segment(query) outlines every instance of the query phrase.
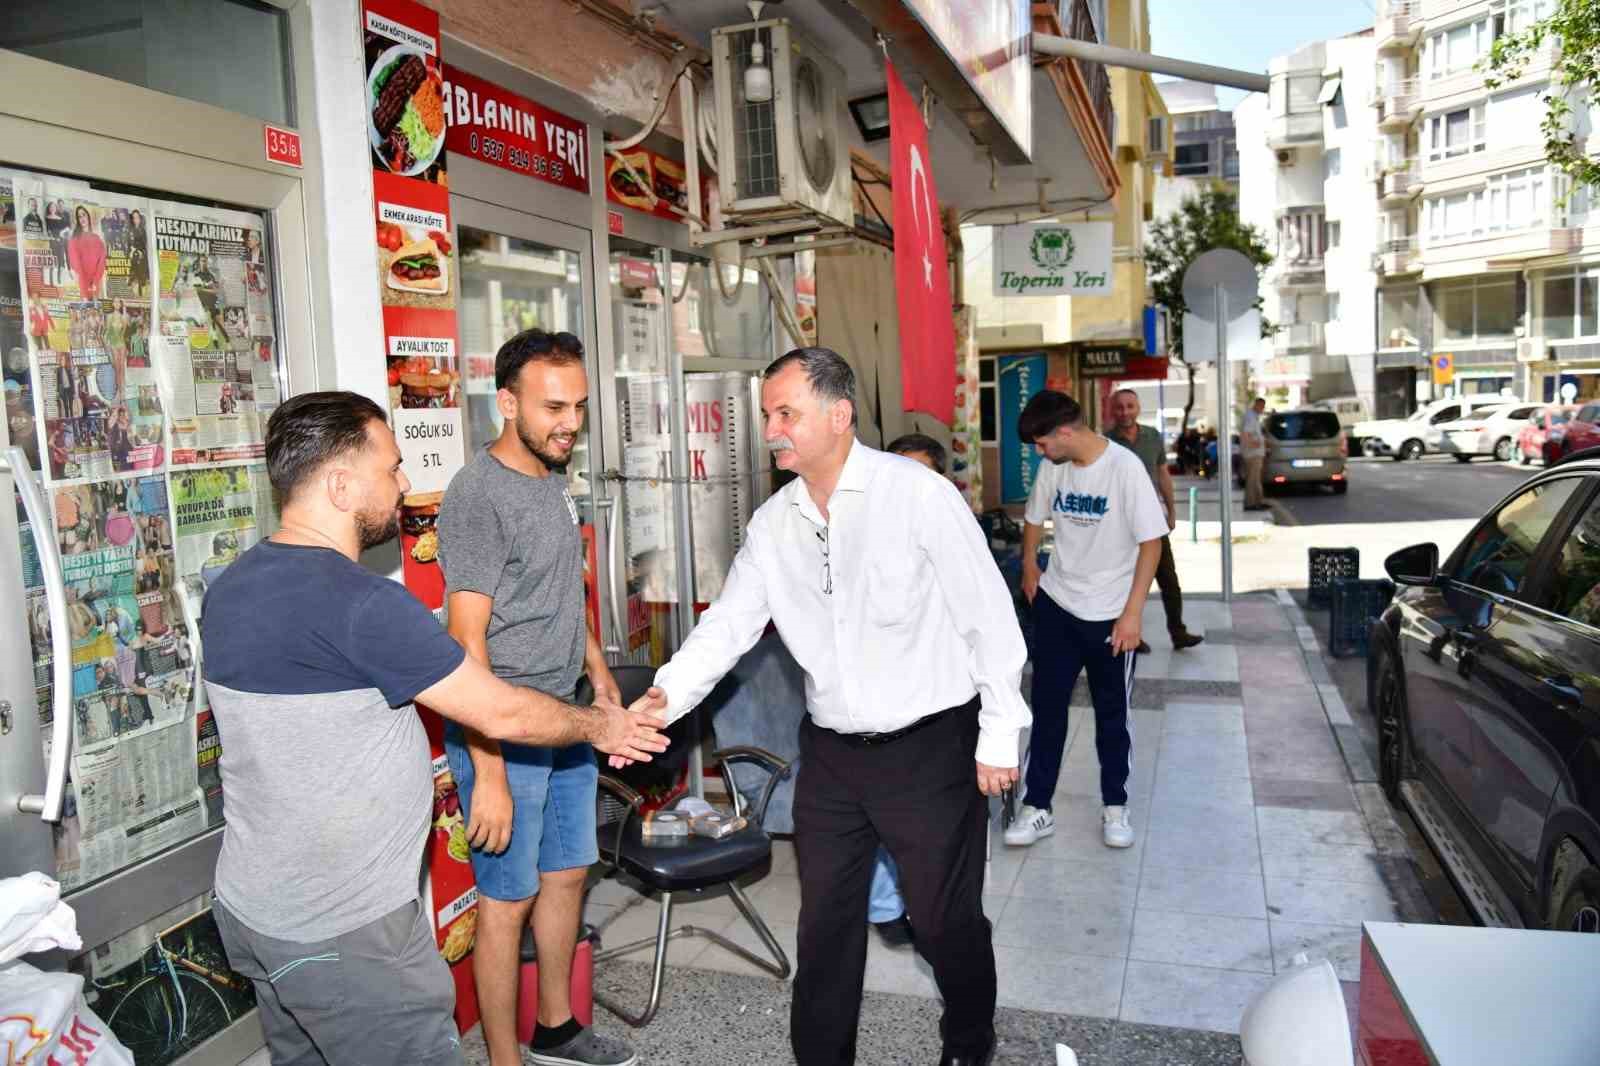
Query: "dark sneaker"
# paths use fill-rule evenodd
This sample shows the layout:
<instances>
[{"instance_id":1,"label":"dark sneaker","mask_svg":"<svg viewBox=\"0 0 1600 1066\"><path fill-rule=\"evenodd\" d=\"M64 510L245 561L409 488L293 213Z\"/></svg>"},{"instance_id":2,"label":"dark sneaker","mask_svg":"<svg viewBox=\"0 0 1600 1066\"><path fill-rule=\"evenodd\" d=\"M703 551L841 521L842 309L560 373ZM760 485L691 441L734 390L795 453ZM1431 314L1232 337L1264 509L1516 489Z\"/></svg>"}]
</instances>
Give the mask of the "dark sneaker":
<instances>
[{"instance_id":1,"label":"dark sneaker","mask_svg":"<svg viewBox=\"0 0 1600 1066\"><path fill-rule=\"evenodd\" d=\"M628 1045L619 1040L597 1034L591 1029L585 1028L574 1038L555 1048L542 1050L527 1048L527 1061L545 1066L636 1066L639 1058Z\"/></svg>"},{"instance_id":2,"label":"dark sneaker","mask_svg":"<svg viewBox=\"0 0 1600 1066\"><path fill-rule=\"evenodd\" d=\"M1196 634L1186 631L1171 636L1172 643L1175 650L1182 650L1202 644L1205 639L1203 635Z\"/></svg>"},{"instance_id":3,"label":"dark sneaker","mask_svg":"<svg viewBox=\"0 0 1600 1066\"><path fill-rule=\"evenodd\" d=\"M903 916L883 922L872 923L886 947L897 948L913 945L915 939L913 929L907 917Z\"/></svg>"}]
</instances>

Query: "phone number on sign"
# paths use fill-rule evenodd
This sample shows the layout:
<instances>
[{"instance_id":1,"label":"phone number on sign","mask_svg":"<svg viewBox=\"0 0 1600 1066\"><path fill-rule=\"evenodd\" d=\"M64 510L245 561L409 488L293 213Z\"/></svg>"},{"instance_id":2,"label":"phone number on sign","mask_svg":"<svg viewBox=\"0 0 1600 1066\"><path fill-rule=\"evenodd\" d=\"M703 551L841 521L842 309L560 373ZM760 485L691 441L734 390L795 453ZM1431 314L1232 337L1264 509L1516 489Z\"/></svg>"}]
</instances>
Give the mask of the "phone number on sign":
<instances>
[{"instance_id":1,"label":"phone number on sign","mask_svg":"<svg viewBox=\"0 0 1600 1066\"><path fill-rule=\"evenodd\" d=\"M503 164L543 177L560 180L565 176L565 165L561 160L551 161L545 157L489 137L480 137L476 132L469 135L469 153L487 161Z\"/></svg>"}]
</instances>

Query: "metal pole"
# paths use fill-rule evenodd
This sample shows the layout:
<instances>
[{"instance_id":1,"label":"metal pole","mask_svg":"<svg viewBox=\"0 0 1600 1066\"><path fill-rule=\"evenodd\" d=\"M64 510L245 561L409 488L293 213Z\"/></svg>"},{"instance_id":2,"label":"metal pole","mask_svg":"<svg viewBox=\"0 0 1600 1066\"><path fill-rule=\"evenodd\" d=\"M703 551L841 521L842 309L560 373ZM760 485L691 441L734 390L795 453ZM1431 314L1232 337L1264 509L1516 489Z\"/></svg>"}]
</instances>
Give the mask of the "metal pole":
<instances>
[{"instance_id":1,"label":"metal pole","mask_svg":"<svg viewBox=\"0 0 1600 1066\"><path fill-rule=\"evenodd\" d=\"M1088 62L1171 75L1184 79L1237 88L1253 92L1269 92L1269 78L1265 75L1153 55L1149 53L1097 44L1036 32L1032 34L1032 50L1037 54L1069 57Z\"/></svg>"},{"instance_id":2,"label":"metal pole","mask_svg":"<svg viewBox=\"0 0 1600 1066\"><path fill-rule=\"evenodd\" d=\"M671 253L664 249L657 254L664 281L663 339L666 348L668 377L668 424L671 437L672 487L676 525L675 547L677 608L675 612L677 647L681 648L695 625L695 555L691 509L692 505L688 441L687 386L682 356L671 326L673 281ZM703 757L697 719L690 722L689 751L690 794L697 797L704 797Z\"/></svg>"},{"instance_id":3,"label":"metal pole","mask_svg":"<svg viewBox=\"0 0 1600 1066\"><path fill-rule=\"evenodd\" d=\"M1198 487L1191 485L1189 489L1189 522L1191 543L1198 543Z\"/></svg>"},{"instance_id":4,"label":"metal pole","mask_svg":"<svg viewBox=\"0 0 1600 1066\"><path fill-rule=\"evenodd\" d=\"M1231 387L1227 350L1228 312L1226 292L1223 286L1214 286L1216 318L1218 416L1220 496L1220 513L1222 561L1222 595L1225 603L1232 603L1232 552L1231 529L1232 479L1232 456L1230 423Z\"/></svg>"}]
</instances>

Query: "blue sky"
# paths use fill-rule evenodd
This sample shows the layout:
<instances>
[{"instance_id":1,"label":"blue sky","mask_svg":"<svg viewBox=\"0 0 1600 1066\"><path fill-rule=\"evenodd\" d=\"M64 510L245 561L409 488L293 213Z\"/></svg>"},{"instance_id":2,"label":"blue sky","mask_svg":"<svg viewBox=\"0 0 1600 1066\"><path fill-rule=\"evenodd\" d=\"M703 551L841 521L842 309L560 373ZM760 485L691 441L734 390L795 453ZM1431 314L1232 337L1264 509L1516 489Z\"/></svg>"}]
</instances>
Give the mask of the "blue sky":
<instances>
[{"instance_id":1,"label":"blue sky","mask_svg":"<svg viewBox=\"0 0 1600 1066\"><path fill-rule=\"evenodd\" d=\"M1159 55L1264 73L1269 60L1310 42L1340 36L1371 26L1375 12L1368 0L1148 0L1153 53ZM1218 88L1223 107L1230 108L1245 95L1241 90ZM1156 74L1157 80L1166 80L1168 76Z\"/></svg>"}]
</instances>

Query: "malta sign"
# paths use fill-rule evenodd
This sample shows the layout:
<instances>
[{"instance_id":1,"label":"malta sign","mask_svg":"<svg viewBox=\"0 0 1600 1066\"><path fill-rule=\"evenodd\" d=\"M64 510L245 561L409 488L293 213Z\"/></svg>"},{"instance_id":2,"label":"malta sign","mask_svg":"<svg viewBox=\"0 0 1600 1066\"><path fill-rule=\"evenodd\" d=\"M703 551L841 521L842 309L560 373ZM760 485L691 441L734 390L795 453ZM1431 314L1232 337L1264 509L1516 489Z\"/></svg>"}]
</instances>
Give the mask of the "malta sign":
<instances>
[{"instance_id":1,"label":"malta sign","mask_svg":"<svg viewBox=\"0 0 1600 1066\"><path fill-rule=\"evenodd\" d=\"M995 228L994 272L994 294L999 297L1081 295L1107 295L1111 294L1112 222L1087 222L1083 223L1040 223Z\"/></svg>"},{"instance_id":2,"label":"malta sign","mask_svg":"<svg viewBox=\"0 0 1600 1066\"><path fill-rule=\"evenodd\" d=\"M1104 377L1117 378L1126 376L1129 368L1129 349L1114 347L1085 347L1079 351L1079 372L1082 377L1089 378Z\"/></svg>"}]
</instances>

